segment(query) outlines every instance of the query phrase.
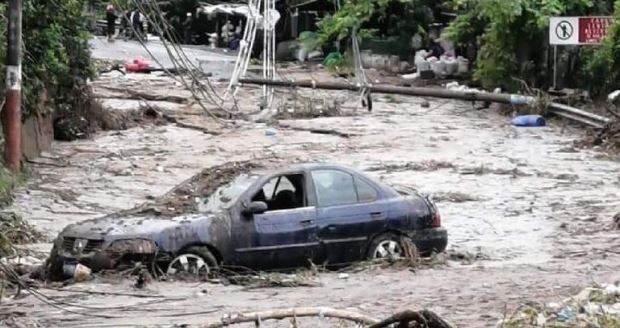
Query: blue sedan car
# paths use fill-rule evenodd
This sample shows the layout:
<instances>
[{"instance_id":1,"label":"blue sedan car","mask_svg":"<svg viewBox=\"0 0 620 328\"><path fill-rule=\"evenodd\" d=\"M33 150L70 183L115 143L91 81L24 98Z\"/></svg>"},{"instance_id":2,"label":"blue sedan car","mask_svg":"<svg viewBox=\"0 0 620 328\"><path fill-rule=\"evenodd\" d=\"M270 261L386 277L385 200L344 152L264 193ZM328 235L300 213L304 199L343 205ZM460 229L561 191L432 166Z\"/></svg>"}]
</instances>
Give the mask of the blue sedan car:
<instances>
[{"instance_id":1,"label":"blue sedan car","mask_svg":"<svg viewBox=\"0 0 620 328\"><path fill-rule=\"evenodd\" d=\"M395 258L403 255L403 240L410 239L421 254L444 251L447 244L447 231L442 227L439 212L431 199L416 193L402 194L360 172L339 165L317 164L300 164L281 169L265 171L253 169L236 174L234 178L223 181L213 178L211 193L198 197L188 196L189 201L196 203L195 210L177 215L168 215L151 211L134 214L121 213L66 226L56 240L48 264L52 273L62 274L64 267L79 263L95 270L112 269L131 261L155 261L169 276L180 272L205 273L218 266L246 267L256 270L287 269L306 265L311 261L319 264L340 265L368 258ZM223 166L209 172L226 172L227 168Z\"/></svg>"}]
</instances>

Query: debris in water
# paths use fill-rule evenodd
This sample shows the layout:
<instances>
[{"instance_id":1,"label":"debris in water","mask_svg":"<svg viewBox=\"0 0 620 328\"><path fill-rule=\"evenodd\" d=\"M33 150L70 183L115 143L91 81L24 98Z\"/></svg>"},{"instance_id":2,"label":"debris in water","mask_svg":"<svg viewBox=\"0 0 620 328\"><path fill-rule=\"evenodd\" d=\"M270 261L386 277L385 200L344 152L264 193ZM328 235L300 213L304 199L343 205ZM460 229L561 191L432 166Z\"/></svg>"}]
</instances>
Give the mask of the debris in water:
<instances>
[{"instance_id":1,"label":"debris in water","mask_svg":"<svg viewBox=\"0 0 620 328\"><path fill-rule=\"evenodd\" d=\"M613 284L604 284L600 286L587 288L583 290L578 294L572 297L566 299L560 303L550 303L546 305L524 305L514 314L500 322L498 326L503 328L522 327L540 326L541 322L546 327L598 327L615 328L620 327L620 284L617 283Z\"/></svg>"},{"instance_id":2,"label":"debris in water","mask_svg":"<svg viewBox=\"0 0 620 328\"><path fill-rule=\"evenodd\" d=\"M22 217L12 212L4 212L0 214L0 257L7 257L15 254L14 245L34 243L41 239L42 237L41 233L36 230L31 224L22 219Z\"/></svg>"},{"instance_id":3,"label":"debris in water","mask_svg":"<svg viewBox=\"0 0 620 328\"><path fill-rule=\"evenodd\" d=\"M438 193L433 193L432 198L437 202L447 202L460 203L474 201L479 201L483 199L472 195L459 192L436 192Z\"/></svg>"},{"instance_id":4,"label":"debris in water","mask_svg":"<svg viewBox=\"0 0 620 328\"><path fill-rule=\"evenodd\" d=\"M440 169L444 169L455 168L454 164L445 161L427 160L428 161L416 162L411 162L404 164L383 164L369 167L364 170L369 171L384 171L388 172L401 171L435 171Z\"/></svg>"}]
</instances>

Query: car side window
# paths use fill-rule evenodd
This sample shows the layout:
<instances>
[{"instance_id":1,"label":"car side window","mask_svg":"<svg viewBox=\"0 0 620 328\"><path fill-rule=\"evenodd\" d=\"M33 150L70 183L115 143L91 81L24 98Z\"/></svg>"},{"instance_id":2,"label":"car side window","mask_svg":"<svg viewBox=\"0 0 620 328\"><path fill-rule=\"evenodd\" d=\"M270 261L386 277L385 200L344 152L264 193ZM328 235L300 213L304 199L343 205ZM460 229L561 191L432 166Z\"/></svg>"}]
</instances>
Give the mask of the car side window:
<instances>
[{"instance_id":1,"label":"car side window","mask_svg":"<svg viewBox=\"0 0 620 328\"><path fill-rule=\"evenodd\" d=\"M304 207L306 202L304 190L304 178L303 174L289 174L275 177L271 179L252 197L252 201L262 201L266 203L268 207L268 211L290 209Z\"/></svg>"},{"instance_id":2,"label":"car side window","mask_svg":"<svg viewBox=\"0 0 620 328\"><path fill-rule=\"evenodd\" d=\"M355 186L353 176L344 172L336 170L317 170L312 172L312 178L316 189L318 204L322 207L353 204L357 202L357 195Z\"/></svg>"},{"instance_id":3,"label":"car side window","mask_svg":"<svg viewBox=\"0 0 620 328\"><path fill-rule=\"evenodd\" d=\"M378 197L377 190L367 182L359 178L355 178L355 183L357 191L358 197L358 202L362 203L371 202L375 201Z\"/></svg>"},{"instance_id":4,"label":"car side window","mask_svg":"<svg viewBox=\"0 0 620 328\"><path fill-rule=\"evenodd\" d=\"M286 176L281 176L273 178L266 183L262 188L265 196L265 200L269 201L273 200L278 193L283 190L288 190L294 192L296 191L295 188L290 181Z\"/></svg>"}]
</instances>

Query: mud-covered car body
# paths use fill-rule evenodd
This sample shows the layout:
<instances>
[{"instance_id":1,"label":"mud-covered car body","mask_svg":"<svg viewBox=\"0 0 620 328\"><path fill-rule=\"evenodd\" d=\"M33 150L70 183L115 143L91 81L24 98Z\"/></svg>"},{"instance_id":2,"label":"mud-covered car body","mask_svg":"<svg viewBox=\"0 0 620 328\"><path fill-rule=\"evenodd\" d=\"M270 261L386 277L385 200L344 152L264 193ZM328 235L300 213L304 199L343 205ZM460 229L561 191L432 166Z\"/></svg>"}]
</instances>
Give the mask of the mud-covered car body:
<instances>
[{"instance_id":1,"label":"mud-covered car body","mask_svg":"<svg viewBox=\"0 0 620 328\"><path fill-rule=\"evenodd\" d=\"M436 207L428 198L415 193L403 195L357 171L337 165L317 164L305 164L265 172L255 171L241 174L228 183L219 187L209 197L194 200L200 203L197 213L164 217L155 213L135 215L116 215L85 221L67 226L56 239L50 260L59 271L61 265L80 263L97 270L114 268L121 263L154 259L165 261L193 246L207 247L220 264L261 269L293 268L313 262L334 264L351 262L365 258L370 242L378 235L389 233L411 238L421 253L444 250L447 243L447 231L442 228Z\"/></svg>"}]
</instances>

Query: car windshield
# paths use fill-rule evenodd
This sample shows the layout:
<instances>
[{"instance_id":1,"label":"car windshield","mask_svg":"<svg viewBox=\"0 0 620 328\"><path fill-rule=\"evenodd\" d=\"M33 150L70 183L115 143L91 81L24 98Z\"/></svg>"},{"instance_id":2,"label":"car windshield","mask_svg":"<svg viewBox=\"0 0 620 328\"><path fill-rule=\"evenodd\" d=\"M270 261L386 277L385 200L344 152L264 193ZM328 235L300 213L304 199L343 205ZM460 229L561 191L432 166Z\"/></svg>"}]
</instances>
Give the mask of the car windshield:
<instances>
[{"instance_id":1,"label":"car windshield","mask_svg":"<svg viewBox=\"0 0 620 328\"><path fill-rule=\"evenodd\" d=\"M260 177L256 175L243 174L238 176L232 181L217 188L199 207L200 212L211 212L226 208L233 204L241 195L246 190Z\"/></svg>"}]
</instances>

